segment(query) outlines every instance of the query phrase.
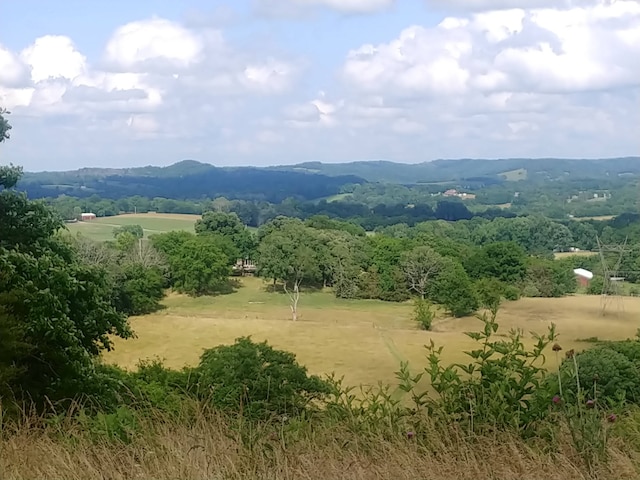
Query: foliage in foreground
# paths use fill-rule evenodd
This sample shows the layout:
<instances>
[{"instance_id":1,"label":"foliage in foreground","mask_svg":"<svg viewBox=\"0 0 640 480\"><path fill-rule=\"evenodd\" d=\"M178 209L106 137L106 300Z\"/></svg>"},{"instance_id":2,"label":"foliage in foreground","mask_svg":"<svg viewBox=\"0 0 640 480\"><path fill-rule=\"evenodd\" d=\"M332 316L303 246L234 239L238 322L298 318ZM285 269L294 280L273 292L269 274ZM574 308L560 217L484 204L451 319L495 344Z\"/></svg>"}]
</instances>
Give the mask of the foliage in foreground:
<instances>
[{"instance_id":1,"label":"foliage in foreground","mask_svg":"<svg viewBox=\"0 0 640 480\"><path fill-rule=\"evenodd\" d=\"M58 217L41 203L29 201L24 194L13 190L21 172L18 168L0 166L0 334L0 398L24 398L42 405L47 401L71 397L81 391L84 383L91 380L94 374L94 359L102 350L111 348L110 334L126 337L131 335L125 316L112 304L113 288L100 267L92 266L80 261L75 250L55 234L63 226Z\"/></svg>"}]
</instances>

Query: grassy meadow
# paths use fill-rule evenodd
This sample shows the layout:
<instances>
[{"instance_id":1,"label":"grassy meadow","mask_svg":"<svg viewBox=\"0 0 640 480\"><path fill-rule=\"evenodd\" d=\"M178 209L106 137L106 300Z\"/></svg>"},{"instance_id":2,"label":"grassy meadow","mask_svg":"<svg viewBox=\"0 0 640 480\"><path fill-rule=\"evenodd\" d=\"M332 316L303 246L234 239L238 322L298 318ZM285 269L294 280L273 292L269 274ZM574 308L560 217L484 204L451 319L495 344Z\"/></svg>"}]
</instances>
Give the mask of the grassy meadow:
<instances>
[{"instance_id":1,"label":"grassy meadow","mask_svg":"<svg viewBox=\"0 0 640 480\"><path fill-rule=\"evenodd\" d=\"M431 332L420 330L412 319L411 303L398 304L372 300L337 300L330 291L303 292L300 301L298 322L291 322L287 298L284 294L267 292L265 283L260 279L245 276L236 292L228 295L194 298L173 294L165 300L166 309L158 313L130 319L137 338L128 340L116 339L114 351L105 354L105 361L133 369L139 360L157 357L165 360L168 366L176 368L196 364L203 349L233 342L236 337L249 336L258 341L266 340L275 347L294 352L301 363L307 366L312 373L323 374L334 372L351 385L375 385L380 381L392 384L401 361L409 361L414 372L425 364L424 345L432 340L438 345L444 345L444 360L453 362L465 359L463 352L474 344L463 332L478 330L481 324L475 317L452 319L440 314ZM555 299L527 298L504 304L498 318L503 335L513 328L543 333L552 321L556 324L563 348L583 349L590 345L583 340L592 337L609 340L633 337L638 327L636 320L640 315L640 298L624 298L624 311L611 310L607 317L601 317L600 297L578 295ZM554 356L548 356L549 366L554 364Z\"/></svg>"},{"instance_id":2,"label":"grassy meadow","mask_svg":"<svg viewBox=\"0 0 640 480\"><path fill-rule=\"evenodd\" d=\"M101 217L91 221L84 222L70 223L66 225L68 230L74 235L78 233L97 241L113 240L113 229L125 225L140 225L145 232L145 236L149 236L153 234L177 230L182 230L193 231L195 222L200 218L200 215L177 214L155 213L146 213L142 214L126 214L108 217Z\"/></svg>"},{"instance_id":3,"label":"grassy meadow","mask_svg":"<svg viewBox=\"0 0 640 480\"><path fill-rule=\"evenodd\" d=\"M593 256L598 255L598 252L588 251L578 251L576 252L555 252L554 255L555 258L558 259L573 257L589 257Z\"/></svg>"}]
</instances>

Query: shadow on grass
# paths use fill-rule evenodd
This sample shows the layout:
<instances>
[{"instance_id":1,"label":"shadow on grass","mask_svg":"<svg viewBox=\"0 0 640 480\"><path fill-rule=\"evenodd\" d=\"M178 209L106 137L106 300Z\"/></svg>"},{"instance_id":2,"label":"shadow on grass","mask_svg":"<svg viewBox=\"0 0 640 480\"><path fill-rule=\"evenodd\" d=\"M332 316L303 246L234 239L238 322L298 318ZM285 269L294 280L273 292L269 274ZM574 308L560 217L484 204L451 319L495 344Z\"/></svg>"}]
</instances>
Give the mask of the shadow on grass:
<instances>
[{"instance_id":1,"label":"shadow on grass","mask_svg":"<svg viewBox=\"0 0 640 480\"><path fill-rule=\"evenodd\" d=\"M312 285L306 284L302 284L300 287L300 293L311 293L322 292L324 288L321 284ZM278 293L282 294L286 293L284 289L284 284L280 283L274 284L275 283L270 283L265 285L264 290L269 293Z\"/></svg>"}]
</instances>

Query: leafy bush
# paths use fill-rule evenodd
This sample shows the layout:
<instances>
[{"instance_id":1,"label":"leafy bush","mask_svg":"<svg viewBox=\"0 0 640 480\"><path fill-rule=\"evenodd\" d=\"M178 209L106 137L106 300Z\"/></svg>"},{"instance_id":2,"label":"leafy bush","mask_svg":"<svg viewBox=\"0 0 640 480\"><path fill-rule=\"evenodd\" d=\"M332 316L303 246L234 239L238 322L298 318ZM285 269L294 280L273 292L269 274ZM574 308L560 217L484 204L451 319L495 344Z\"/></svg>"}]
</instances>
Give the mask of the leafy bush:
<instances>
[{"instance_id":1,"label":"leafy bush","mask_svg":"<svg viewBox=\"0 0 640 480\"><path fill-rule=\"evenodd\" d=\"M483 278L474 283L477 297L481 306L490 310L496 308L500 305L501 300L504 290L504 285L499 280L491 278Z\"/></svg>"},{"instance_id":2,"label":"leafy bush","mask_svg":"<svg viewBox=\"0 0 640 480\"><path fill-rule=\"evenodd\" d=\"M579 453L589 470L599 461L606 461L608 453L607 444L607 418L610 422L615 420L615 415L606 415L607 402L602 402L597 393L597 376L592 379L594 387L585 389L581 380L581 370L573 350L567 353L567 359L558 371L557 377L558 383L558 393L552 397L551 402L555 408L553 419L557 418L567 426L575 449ZM555 344L553 348L557 355L561 349L559 345ZM563 376L571 382L560 382Z\"/></svg>"},{"instance_id":3,"label":"leafy bush","mask_svg":"<svg viewBox=\"0 0 640 480\"><path fill-rule=\"evenodd\" d=\"M198 366L193 371L195 383L191 388L200 399L208 401L214 406L228 411L239 412L251 418L264 418L276 414L297 415L310 407L313 401L324 397L331 392L330 385L316 376L308 376L306 368L295 362L295 354L274 349L265 342L256 344L249 338L238 338L233 345L216 347L205 351Z\"/></svg>"},{"instance_id":4,"label":"leafy bush","mask_svg":"<svg viewBox=\"0 0 640 480\"><path fill-rule=\"evenodd\" d=\"M504 298L510 301L515 301L519 299L521 297L522 293L518 287L511 285L504 285L503 294Z\"/></svg>"},{"instance_id":5,"label":"leafy bush","mask_svg":"<svg viewBox=\"0 0 640 480\"><path fill-rule=\"evenodd\" d=\"M151 313L162 308L160 302L164 296L164 287L165 281L164 277L158 268L152 267L146 267L140 264L129 264L124 267L116 279L114 298L114 302L117 310L128 315L141 315Z\"/></svg>"},{"instance_id":6,"label":"leafy bush","mask_svg":"<svg viewBox=\"0 0 640 480\"><path fill-rule=\"evenodd\" d=\"M425 299L417 298L414 303L414 320L425 330L430 330L432 325L433 320L435 315L431 308L430 304Z\"/></svg>"},{"instance_id":7,"label":"leafy bush","mask_svg":"<svg viewBox=\"0 0 640 480\"><path fill-rule=\"evenodd\" d=\"M527 284L534 287L538 294L530 296L549 297L560 297L572 293L576 290L577 284L570 264L566 261L540 258L531 259L527 274Z\"/></svg>"},{"instance_id":8,"label":"leafy bush","mask_svg":"<svg viewBox=\"0 0 640 480\"><path fill-rule=\"evenodd\" d=\"M86 399L84 403L85 411L94 413L100 411L107 413L114 413L120 405L125 405L140 410L156 410L171 414L176 414L184 410L185 402L188 398L189 370L179 371L168 369L159 360L141 361L137 366L137 370L132 372L126 371L117 366L98 364L95 370L95 374L86 386Z\"/></svg>"},{"instance_id":9,"label":"leafy bush","mask_svg":"<svg viewBox=\"0 0 640 480\"><path fill-rule=\"evenodd\" d=\"M532 401L532 396L543 383L546 371L542 365L544 361L543 351L555 338L555 325L551 325L546 335L534 335L536 342L531 349L525 348L522 331L512 330L505 339L495 339L499 327L496 321L497 310L490 314L486 313L477 317L483 322L483 329L478 332L468 332L468 336L480 344L478 348L464 353L472 360L467 364L452 364L446 367L441 364L442 347L436 348L433 342L428 346L428 363L423 372L413 377L409 372L407 364L403 364L398 376L402 390L411 394L418 409L426 408L430 416L441 416L447 422L459 422L470 431L479 432L487 429L504 428L514 428L526 433L534 432L535 424L545 416L547 406ZM417 385L425 374L429 377L435 397L428 391L418 391Z\"/></svg>"},{"instance_id":10,"label":"leafy bush","mask_svg":"<svg viewBox=\"0 0 640 480\"><path fill-rule=\"evenodd\" d=\"M120 406L112 413L98 412L94 415L88 415L82 410L77 418L79 424L83 430L87 432L90 438L95 441L102 441L106 440L129 444L134 438L136 434L142 433L141 429L136 417L136 412L130 408L125 406Z\"/></svg>"},{"instance_id":11,"label":"leafy bush","mask_svg":"<svg viewBox=\"0 0 640 480\"><path fill-rule=\"evenodd\" d=\"M578 366L579 380L584 389L586 399L591 400L598 399L602 404L615 405L621 400L636 404L640 404L640 363L637 358L639 347L632 344L639 343L631 341L606 343L576 354L575 359ZM574 400L578 395L576 382L572 380L575 370L573 360L567 359L561 365L560 374L565 396ZM549 377L547 387L551 395L559 394L560 386L557 378ZM624 352L635 357L634 359L629 358ZM611 343L616 343L614 347Z\"/></svg>"},{"instance_id":12,"label":"leafy bush","mask_svg":"<svg viewBox=\"0 0 640 480\"><path fill-rule=\"evenodd\" d=\"M116 238L121 234L128 233L132 235L136 240L144 237L144 231L142 226L136 224L134 225L123 225L113 229L113 237Z\"/></svg>"},{"instance_id":13,"label":"leafy bush","mask_svg":"<svg viewBox=\"0 0 640 480\"><path fill-rule=\"evenodd\" d=\"M589 283L585 292L589 295L602 295L604 288L604 279L601 275L596 275Z\"/></svg>"},{"instance_id":14,"label":"leafy bush","mask_svg":"<svg viewBox=\"0 0 640 480\"><path fill-rule=\"evenodd\" d=\"M473 313L478 307L478 301L475 290L472 283L463 267L459 262L449 259L444 260L442 270L430 284L428 295L429 299L444 306L454 317L461 317Z\"/></svg>"},{"instance_id":15,"label":"leafy bush","mask_svg":"<svg viewBox=\"0 0 640 480\"><path fill-rule=\"evenodd\" d=\"M541 293L535 284L527 283L524 287L522 291L522 296L527 297L540 297Z\"/></svg>"}]
</instances>

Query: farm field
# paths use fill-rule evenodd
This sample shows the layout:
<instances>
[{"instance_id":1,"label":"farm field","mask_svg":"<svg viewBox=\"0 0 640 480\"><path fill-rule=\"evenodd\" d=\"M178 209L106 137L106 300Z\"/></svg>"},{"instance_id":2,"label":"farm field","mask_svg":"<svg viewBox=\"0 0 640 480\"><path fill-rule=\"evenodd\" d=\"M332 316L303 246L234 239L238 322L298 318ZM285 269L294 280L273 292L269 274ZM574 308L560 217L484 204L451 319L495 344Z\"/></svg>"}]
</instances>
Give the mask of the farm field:
<instances>
[{"instance_id":1,"label":"farm field","mask_svg":"<svg viewBox=\"0 0 640 480\"><path fill-rule=\"evenodd\" d=\"M553 256L557 259L559 259L577 256L578 257L589 257L593 256L598 255L598 252L587 251L585 250L586 251L568 252L555 252Z\"/></svg>"},{"instance_id":2,"label":"farm field","mask_svg":"<svg viewBox=\"0 0 640 480\"><path fill-rule=\"evenodd\" d=\"M577 217L573 217L574 220L579 221L586 221L590 220L599 221L607 221L612 219L615 218L615 215L603 215L601 216L595 216Z\"/></svg>"},{"instance_id":3,"label":"farm field","mask_svg":"<svg viewBox=\"0 0 640 480\"><path fill-rule=\"evenodd\" d=\"M380 381L393 383L401 361L409 361L414 373L425 365L425 345L432 339L436 344L444 346L444 360L448 362L465 360L463 352L474 344L463 332L477 330L481 324L476 318L447 319L439 317L430 333L419 329L411 319L411 304L396 304L370 300L338 300L329 292L303 292L299 306L300 318L296 323L290 320L287 296L281 294L265 292L263 280L246 277L237 292L226 296L193 298L173 294L165 300L166 309L158 313L130 319L137 338L129 340L116 339L114 351L104 354L105 361L133 369L141 358L163 358L167 365L175 368L196 364L203 349L230 343L239 336L249 336L258 341L267 340L275 347L294 352L301 363L307 366L312 373L322 374L334 372L351 385L376 384ZM599 296L571 296L557 299L526 298L515 302L506 302L499 313L500 333L505 334L512 328L522 328L528 335L531 331L544 333L551 322L556 323L560 342L564 349L584 349L591 345L579 340L597 336L600 340L629 338L635 335L640 309L640 298L625 298L623 312L601 317ZM554 355L548 355L549 366L554 364Z\"/></svg>"},{"instance_id":4,"label":"farm field","mask_svg":"<svg viewBox=\"0 0 640 480\"><path fill-rule=\"evenodd\" d=\"M195 222L200 218L200 215L176 214L148 213L142 214L126 214L108 217L101 217L91 221L84 222L70 223L66 225L69 231L73 234L80 233L91 239L98 241L113 240L113 229L125 225L132 225L136 224L142 226L147 237L153 234L177 230L182 230L193 231Z\"/></svg>"}]
</instances>

